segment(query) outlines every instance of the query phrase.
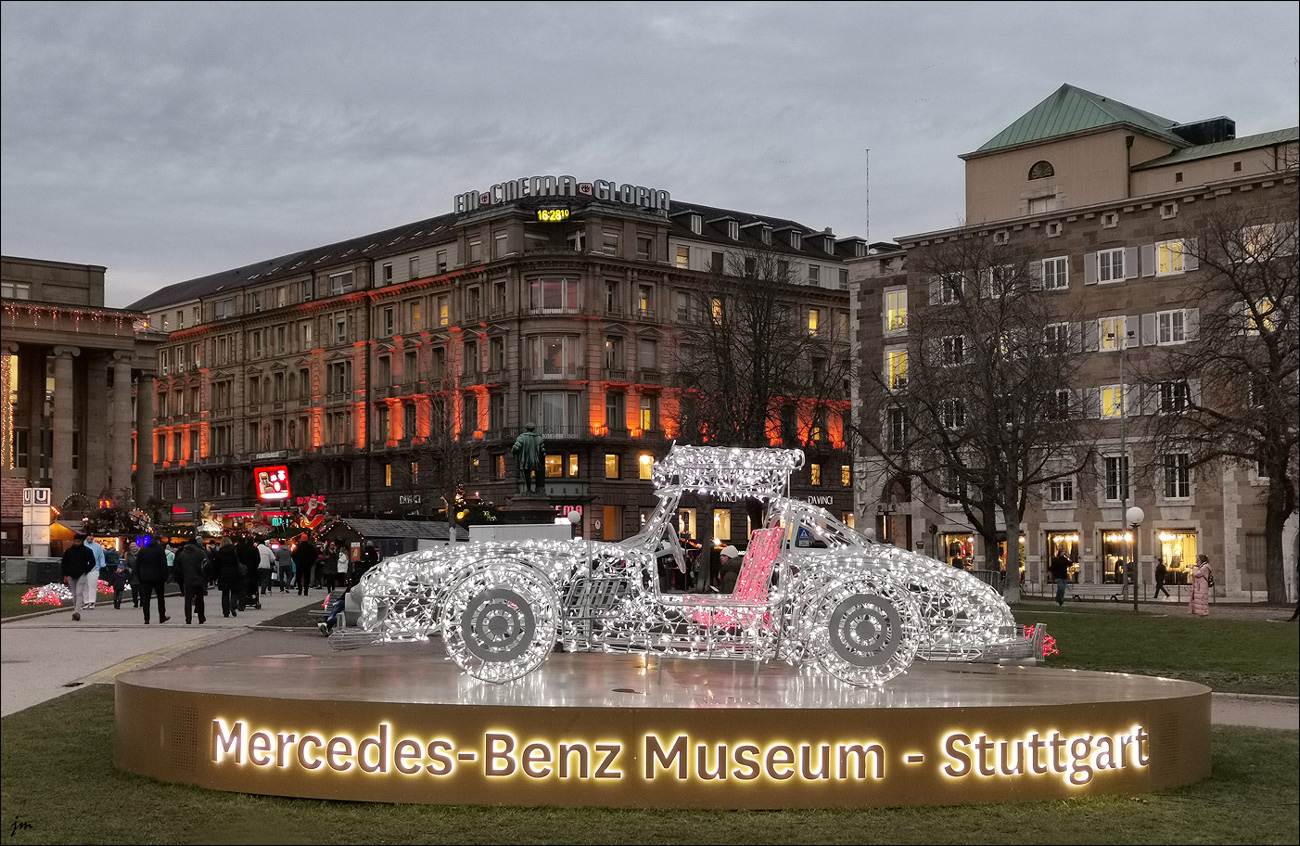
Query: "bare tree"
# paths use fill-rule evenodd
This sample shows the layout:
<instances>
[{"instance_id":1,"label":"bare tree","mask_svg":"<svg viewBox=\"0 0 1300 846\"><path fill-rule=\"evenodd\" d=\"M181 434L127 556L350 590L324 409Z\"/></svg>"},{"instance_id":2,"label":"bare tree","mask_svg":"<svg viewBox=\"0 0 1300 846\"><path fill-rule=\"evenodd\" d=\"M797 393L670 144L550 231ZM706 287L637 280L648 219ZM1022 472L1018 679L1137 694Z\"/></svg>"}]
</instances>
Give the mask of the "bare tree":
<instances>
[{"instance_id":1,"label":"bare tree","mask_svg":"<svg viewBox=\"0 0 1300 846\"><path fill-rule=\"evenodd\" d=\"M1186 343L1159 346L1159 356L1144 376L1147 395L1155 399L1147 430L1158 456L1185 456L1190 468L1235 465L1255 470L1265 483L1265 573L1269 602L1285 603L1283 525L1297 510L1297 479L1300 430L1300 321L1296 312L1300 283L1297 278L1297 193L1294 180L1267 204L1255 192L1248 203L1228 202L1192 224L1180 250L1166 258L1197 271L1187 289L1196 309L1187 311Z\"/></svg>"},{"instance_id":2,"label":"bare tree","mask_svg":"<svg viewBox=\"0 0 1300 846\"><path fill-rule=\"evenodd\" d=\"M829 417L848 407L844 381L848 375L847 323L842 326L832 316L831 301L821 308L807 306L801 292L820 290L804 286L781 255L751 248L729 255L727 266L703 279L678 342L678 359L673 380L681 395L681 437L727 446L767 447L775 438L791 445L828 440Z\"/></svg>"},{"instance_id":3,"label":"bare tree","mask_svg":"<svg viewBox=\"0 0 1300 846\"><path fill-rule=\"evenodd\" d=\"M425 511L425 503L431 504L431 513L445 510L448 526L455 527L460 521L457 515L464 505L465 487L472 479L472 461L480 455L479 441L474 437L477 426L477 402L456 390L450 383L427 395L427 436L414 436L411 448L403 454L409 460L394 473L404 479L409 489L421 496L421 508ZM417 423L417 432L424 428Z\"/></svg>"},{"instance_id":4,"label":"bare tree","mask_svg":"<svg viewBox=\"0 0 1300 846\"><path fill-rule=\"evenodd\" d=\"M1085 436L1080 394L1072 389L1081 341L1078 323L1059 311L1051 295L1043 292L1035 264L982 236L968 236L930 245L908 257L914 274L929 282L929 305L909 310L907 344L886 350L877 366L863 366L863 407L859 437L894 472L920 481L927 489L960 507L985 543L985 568L998 569L998 517L1002 519L1007 541L1005 593L1011 602L1019 598L1019 528L1031 496L1044 484L1076 475L1090 465L1093 439Z\"/></svg>"}]
</instances>

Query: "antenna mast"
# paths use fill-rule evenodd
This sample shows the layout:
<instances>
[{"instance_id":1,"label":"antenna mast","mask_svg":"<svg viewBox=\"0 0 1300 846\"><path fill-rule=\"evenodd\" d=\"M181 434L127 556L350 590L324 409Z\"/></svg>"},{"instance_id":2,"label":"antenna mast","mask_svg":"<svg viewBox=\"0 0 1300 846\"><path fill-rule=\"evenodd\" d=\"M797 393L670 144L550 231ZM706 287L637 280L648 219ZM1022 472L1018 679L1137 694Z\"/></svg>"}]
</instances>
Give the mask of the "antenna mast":
<instances>
[{"instance_id":1,"label":"antenna mast","mask_svg":"<svg viewBox=\"0 0 1300 846\"><path fill-rule=\"evenodd\" d=\"M866 224L866 233L865 235L868 249L870 249L870 175L869 155L870 150L866 147L866 181L865 202Z\"/></svg>"}]
</instances>

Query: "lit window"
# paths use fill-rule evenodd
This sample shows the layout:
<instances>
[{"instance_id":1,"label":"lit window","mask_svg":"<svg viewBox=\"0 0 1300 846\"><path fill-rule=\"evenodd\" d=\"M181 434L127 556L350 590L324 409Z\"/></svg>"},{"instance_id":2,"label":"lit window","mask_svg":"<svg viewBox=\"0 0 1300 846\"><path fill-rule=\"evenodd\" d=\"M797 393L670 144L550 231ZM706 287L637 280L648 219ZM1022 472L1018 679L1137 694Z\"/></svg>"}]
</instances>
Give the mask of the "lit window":
<instances>
[{"instance_id":1,"label":"lit window","mask_svg":"<svg viewBox=\"0 0 1300 846\"><path fill-rule=\"evenodd\" d=\"M1106 352L1120 350L1121 339L1128 340L1125 316L1115 316L1099 319L1099 333L1098 338L1099 350ZM1131 345L1125 342L1125 346Z\"/></svg>"},{"instance_id":2,"label":"lit window","mask_svg":"<svg viewBox=\"0 0 1300 846\"><path fill-rule=\"evenodd\" d=\"M900 331L907 329L907 292L904 288L887 291L885 296L886 331Z\"/></svg>"},{"instance_id":3,"label":"lit window","mask_svg":"<svg viewBox=\"0 0 1300 846\"><path fill-rule=\"evenodd\" d=\"M1185 245L1182 240L1174 240L1155 244L1156 256L1156 276L1158 276L1184 272L1184 259Z\"/></svg>"},{"instance_id":4,"label":"lit window","mask_svg":"<svg viewBox=\"0 0 1300 846\"><path fill-rule=\"evenodd\" d=\"M610 479L616 479L620 478L620 455L613 453L605 453L605 478Z\"/></svg>"},{"instance_id":5,"label":"lit window","mask_svg":"<svg viewBox=\"0 0 1300 846\"><path fill-rule=\"evenodd\" d=\"M643 453L638 456L639 479L644 480L651 480L654 461L653 456L649 454Z\"/></svg>"},{"instance_id":6,"label":"lit window","mask_svg":"<svg viewBox=\"0 0 1300 846\"><path fill-rule=\"evenodd\" d=\"M851 486L851 466L847 464L841 465L841 485L845 487Z\"/></svg>"},{"instance_id":7,"label":"lit window","mask_svg":"<svg viewBox=\"0 0 1300 846\"><path fill-rule=\"evenodd\" d=\"M808 333L811 335L817 335L819 330L820 316L820 309L808 309Z\"/></svg>"},{"instance_id":8,"label":"lit window","mask_svg":"<svg viewBox=\"0 0 1300 846\"><path fill-rule=\"evenodd\" d=\"M889 388L894 389L905 388L907 383L907 350L898 349L887 352L887 375Z\"/></svg>"},{"instance_id":9,"label":"lit window","mask_svg":"<svg viewBox=\"0 0 1300 846\"><path fill-rule=\"evenodd\" d=\"M1101 391L1101 415L1105 418L1119 418L1124 416L1124 385L1109 385L1103 387Z\"/></svg>"},{"instance_id":10,"label":"lit window","mask_svg":"<svg viewBox=\"0 0 1300 846\"><path fill-rule=\"evenodd\" d=\"M817 463L810 464L810 484L813 486L822 486L822 469L821 464Z\"/></svg>"}]
</instances>

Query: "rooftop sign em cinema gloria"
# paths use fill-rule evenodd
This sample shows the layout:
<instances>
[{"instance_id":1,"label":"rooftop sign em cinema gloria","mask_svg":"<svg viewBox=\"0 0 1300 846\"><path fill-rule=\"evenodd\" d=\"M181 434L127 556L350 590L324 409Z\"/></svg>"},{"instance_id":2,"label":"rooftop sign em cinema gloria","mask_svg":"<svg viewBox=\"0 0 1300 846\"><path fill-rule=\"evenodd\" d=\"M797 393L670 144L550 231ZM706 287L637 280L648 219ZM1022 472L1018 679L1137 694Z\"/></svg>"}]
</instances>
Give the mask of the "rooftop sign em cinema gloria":
<instances>
[{"instance_id":1,"label":"rooftop sign em cinema gloria","mask_svg":"<svg viewBox=\"0 0 1300 846\"><path fill-rule=\"evenodd\" d=\"M472 212L481 208L513 202L527 198L589 197L600 201L615 202L667 213L672 200L668 191L602 180L581 183L573 176L530 176L495 184L483 192L472 191L456 195L454 199L454 209L457 214Z\"/></svg>"}]
</instances>

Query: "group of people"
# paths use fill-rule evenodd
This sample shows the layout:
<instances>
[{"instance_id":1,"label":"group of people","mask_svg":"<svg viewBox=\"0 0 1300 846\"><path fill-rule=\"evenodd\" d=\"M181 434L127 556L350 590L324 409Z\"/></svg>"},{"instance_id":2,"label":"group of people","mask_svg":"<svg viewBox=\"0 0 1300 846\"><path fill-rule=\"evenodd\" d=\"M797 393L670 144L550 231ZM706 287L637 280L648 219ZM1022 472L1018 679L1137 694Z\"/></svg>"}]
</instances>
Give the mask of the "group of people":
<instances>
[{"instance_id":1,"label":"group of people","mask_svg":"<svg viewBox=\"0 0 1300 846\"><path fill-rule=\"evenodd\" d=\"M1200 554L1191 575L1191 595L1189 601L1189 614L1205 617L1209 615L1209 599L1214 582L1212 569L1207 555ZM1055 600L1059 606L1064 604L1068 584L1070 580L1073 563L1063 551L1058 551L1049 564L1049 572L1056 585ZM1166 586L1169 570L1161 558L1157 555L1154 568L1155 587L1152 599L1159 599L1162 592L1166 598L1172 597ZM1117 578L1123 579L1122 565L1116 564Z\"/></svg>"},{"instance_id":2,"label":"group of people","mask_svg":"<svg viewBox=\"0 0 1300 846\"><path fill-rule=\"evenodd\" d=\"M151 623L151 607L156 596L159 623L167 622L165 587L169 581L180 586L186 624L207 622L204 598L213 585L220 592L223 617L234 617L249 607L261 609L261 597L271 593L277 573L281 592L287 592L294 583L300 595L307 595L311 588L323 586L332 591L336 586L348 585L379 560L373 544L367 542L354 569L346 546L329 541L323 550L305 536L290 551L289 544L226 536L206 549L197 538L188 538L176 548L156 536L145 537L140 545L130 544L125 558L112 562L103 546L87 533L77 533L60 560L63 579L73 593L73 621L80 621L83 611L94 608L102 571L114 590L114 607L118 610L129 587L133 607L142 607L145 624Z\"/></svg>"}]
</instances>

